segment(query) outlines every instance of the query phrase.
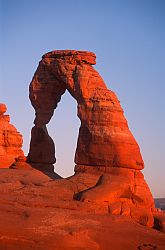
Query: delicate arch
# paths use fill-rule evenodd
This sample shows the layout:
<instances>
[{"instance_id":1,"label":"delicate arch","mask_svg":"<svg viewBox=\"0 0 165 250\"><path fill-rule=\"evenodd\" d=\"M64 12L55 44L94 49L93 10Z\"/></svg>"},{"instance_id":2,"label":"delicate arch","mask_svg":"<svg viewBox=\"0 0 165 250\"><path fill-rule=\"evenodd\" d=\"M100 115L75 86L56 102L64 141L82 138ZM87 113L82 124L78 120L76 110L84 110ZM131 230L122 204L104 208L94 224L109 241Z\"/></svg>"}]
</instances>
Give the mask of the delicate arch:
<instances>
[{"instance_id":1,"label":"delicate arch","mask_svg":"<svg viewBox=\"0 0 165 250\"><path fill-rule=\"evenodd\" d=\"M90 52L64 50L66 51L54 51L44 55L35 73L30 86L30 99L36 113L34 122L35 126L32 130L32 135L28 159L30 162L47 163L55 163L55 153L54 144L47 131L46 125L50 120L57 105L65 91L68 90L72 96L76 99L78 107L78 116L81 122L75 156L76 170L84 168L95 167L105 167L107 172L109 167L122 167L127 168L142 169L144 164L140 152L139 147L130 131L119 102L114 92L108 90L103 80L99 74L92 66L95 62L95 54Z\"/></svg>"}]
</instances>

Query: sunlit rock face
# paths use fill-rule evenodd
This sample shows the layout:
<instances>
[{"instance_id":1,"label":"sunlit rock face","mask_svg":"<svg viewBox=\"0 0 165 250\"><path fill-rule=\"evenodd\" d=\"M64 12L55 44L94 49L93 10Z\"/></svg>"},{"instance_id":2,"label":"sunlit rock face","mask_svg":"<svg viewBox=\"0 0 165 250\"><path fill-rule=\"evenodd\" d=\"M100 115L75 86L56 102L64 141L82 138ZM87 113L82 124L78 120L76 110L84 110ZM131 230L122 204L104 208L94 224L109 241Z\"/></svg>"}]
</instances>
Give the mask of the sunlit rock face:
<instances>
[{"instance_id":1,"label":"sunlit rock face","mask_svg":"<svg viewBox=\"0 0 165 250\"><path fill-rule=\"evenodd\" d=\"M124 116L123 110L115 93L107 89L106 85L100 75L93 67L95 63L96 57L94 53L84 51L66 50L61 51L53 51L44 55L41 60L30 85L30 99L35 111L35 118L34 122L35 126L32 131L32 135L28 160L29 162L38 163L46 163L51 164L55 163L55 147L47 131L46 126L49 122L63 94L68 90L71 95L77 102L78 116L81 122L79 132L75 157L75 161L76 165L75 170L76 175L84 173L85 174L91 173L98 176L97 180L94 186L77 194L74 198L81 201L108 202L110 210L114 213L123 214L130 216L139 222L145 225L152 226L153 222L152 212L154 208L153 198L141 172L144 167L143 161L138 144L129 129L127 121Z\"/></svg>"},{"instance_id":2,"label":"sunlit rock face","mask_svg":"<svg viewBox=\"0 0 165 250\"><path fill-rule=\"evenodd\" d=\"M21 149L23 141L22 136L13 125L10 124L10 119L9 115L5 115L6 109L7 111L6 105L1 103L0 106L0 168L8 168L14 163L16 158L23 157L24 155L22 149Z\"/></svg>"},{"instance_id":3,"label":"sunlit rock face","mask_svg":"<svg viewBox=\"0 0 165 250\"><path fill-rule=\"evenodd\" d=\"M99 166L114 167L120 167L138 169L142 169L144 164L140 152L139 147L130 131L119 102L114 92L108 90L103 80L97 71L92 66L95 62L95 54L89 52L73 51L53 51L43 56L41 61L30 85L30 98L33 106L36 112L36 117L34 122L37 127L42 127L49 122L57 105L65 91L68 90L72 96L76 99L78 106L78 116L81 121L81 125L79 133L75 158L75 163L79 165Z\"/></svg>"}]
</instances>

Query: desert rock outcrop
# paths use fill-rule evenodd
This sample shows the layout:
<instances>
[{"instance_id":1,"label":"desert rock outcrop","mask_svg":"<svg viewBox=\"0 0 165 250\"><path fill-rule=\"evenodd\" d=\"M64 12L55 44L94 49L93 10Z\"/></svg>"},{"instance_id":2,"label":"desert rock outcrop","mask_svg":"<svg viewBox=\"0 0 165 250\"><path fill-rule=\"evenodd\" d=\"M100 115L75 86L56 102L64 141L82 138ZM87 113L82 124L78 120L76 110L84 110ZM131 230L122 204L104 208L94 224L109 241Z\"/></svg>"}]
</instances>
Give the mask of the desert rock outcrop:
<instances>
[{"instance_id":1,"label":"desert rock outcrop","mask_svg":"<svg viewBox=\"0 0 165 250\"><path fill-rule=\"evenodd\" d=\"M92 174L80 173L68 179L62 179L55 175L48 176L38 170L33 168L29 169L24 169L20 170L16 169L0 169L0 249L3 250L61 250L88 250L136 250L164 250L165 242L165 234L151 228L145 227L137 223L127 216L108 214L108 208L106 203L80 202L73 200L73 194L84 189L93 185L97 176ZM113 212L117 212L117 208L113 207Z\"/></svg>"},{"instance_id":2,"label":"desert rock outcrop","mask_svg":"<svg viewBox=\"0 0 165 250\"><path fill-rule=\"evenodd\" d=\"M49 122L58 103L62 95L67 89L77 101L78 105L78 115L81 121L76 153L75 158L75 163L78 165L101 166L112 167L120 167L138 169L143 169L143 161L140 152L139 147L130 131L119 102L114 92L108 90L103 80L96 70L92 66L95 62L95 56L93 53L77 51L54 51L45 55L44 55L30 85L30 98L33 106L36 112L36 117L34 122L37 127L43 127Z\"/></svg>"},{"instance_id":3,"label":"desert rock outcrop","mask_svg":"<svg viewBox=\"0 0 165 250\"><path fill-rule=\"evenodd\" d=\"M22 136L16 129L13 125L10 124L10 119L9 115L5 115L5 113L7 109L5 104L0 104L0 168L8 168L14 163L16 158L23 157L24 155L22 149L21 149L23 141Z\"/></svg>"},{"instance_id":4,"label":"desert rock outcrop","mask_svg":"<svg viewBox=\"0 0 165 250\"><path fill-rule=\"evenodd\" d=\"M72 177L73 179L80 174L91 173L96 176L96 181L94 185L75 194L74 198L81 201L100 202L98 203L106 202L111 214L124 214L133 218L137 221L144 225L153 226L153 218L154 202L150 191L140 170L144 169L144 164L139 147L129 128L119 101L115 93L107 89L106 85L100 75L93 67L96 57L94 53L83 51L65 50L63 51L55 51L45 54L40 62L30 85L30 99L35 111L36 116L34 122L35 126L32 130L32 135L28 161L34 163L41 163L52 164L55 162L54 145L47 131L46 126L49 122L63 94L68 90L72 96L76 99L78 107L78 116L81 122L75 156L75 161L76 165L75 170L76 175Z\"/></svg>"}]
</instances>

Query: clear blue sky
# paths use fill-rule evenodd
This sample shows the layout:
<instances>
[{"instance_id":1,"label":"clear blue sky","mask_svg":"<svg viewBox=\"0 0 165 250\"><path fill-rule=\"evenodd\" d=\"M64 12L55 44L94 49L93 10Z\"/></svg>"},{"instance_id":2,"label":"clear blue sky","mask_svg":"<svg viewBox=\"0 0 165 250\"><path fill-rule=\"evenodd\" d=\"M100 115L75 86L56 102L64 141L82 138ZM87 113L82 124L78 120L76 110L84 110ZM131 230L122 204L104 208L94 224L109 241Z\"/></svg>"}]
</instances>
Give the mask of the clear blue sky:
<instances>
[{"instance_id":1,"label":"clear blue sky","mask_svg":"<svg viewBox=\"0 0 165 250\"><path fill-rule=\"evenodd\" d=\"M59 49L70 49L87 50L95 52L97 56L97 63L96 68L104 79L108 87L117 93L123 107L131 129L141 148L145 164L145 177L155 197L165 197L165 90L165 0L54 0L0 0L0 88L0 102L6 103L11 117L11 121L24 136L24 150L27 155L30 136L30 131L34 117L34 111L28 99L28 87L34 72L42 55L49 51ZM57 163L55 167L57 172L63 176L67 176L73 173L74 164L73 160L79 125L79 121L76 115L76 102L66 92L49 126L49 131L56 144L56 151Z\"/></svg>"}]
</instances>

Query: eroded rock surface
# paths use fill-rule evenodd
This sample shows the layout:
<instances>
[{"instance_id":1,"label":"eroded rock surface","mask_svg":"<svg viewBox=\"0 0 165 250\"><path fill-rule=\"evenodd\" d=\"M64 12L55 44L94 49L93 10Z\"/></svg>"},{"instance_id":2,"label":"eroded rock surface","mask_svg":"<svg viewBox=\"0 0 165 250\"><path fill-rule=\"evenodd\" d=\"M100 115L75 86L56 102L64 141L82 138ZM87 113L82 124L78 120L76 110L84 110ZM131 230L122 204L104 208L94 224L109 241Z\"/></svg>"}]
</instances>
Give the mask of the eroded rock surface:
<instances>
[{"instance_id":1,"label":"eroded rock surface","mask_svg":"<svg viewBox=\"0 0 165 250\"><path fill-rule=\"evenodd\" d=\"M77 102L78 116L80 118L81 124L79 131L75 160L76 165L75 170L76 175L71 179L75 179L79 173L86 174L92 172L95 176L95 183L89 187L75 194L74 198L81 201L98 202L103 205L104 202L108 202L109 209L114 214L124 214L133 218L140 223L151 227L153 224L153 218L154 204L152 195L147 185L141 172L144 166L139 147L129 128L119 101L115 93L107 89L106 85L100 75L93 67L96 57L94 53L83 51L66 50L62 51L56 51L50 52L44 55L41 60L30 85L30 99L35 111L35 118L34 122L35 126L32 130L32 135L29 155L27 160L32 163L51 164L55 163L54 146L46 129L46 124L48 124L63 94L67 89ZM35 131L46 131L43 136L38 136Z\"/></svg>"},{"instance_id":2,"label":"eroded rock surface","mask_svg":"<svg viewBox=\"0 0 165 250\"><path fill-rule=\"evenodd\" d=\"M0 104L0 168L8 168L14 163L16 158L23 157L24 155L22 149L21 149L23 141L22 136L12 124L10 124L10 119L9 115L5 115L5 113L7 109L5 104Z\"/></svg>"},{"instance_id":3,"label":"eroded rock surface","mask_svg":"<svg viewBox=\"0 0 165 250\"><path fill-rule=\"evenodd\" d=\"M73 97L77 100L78 108L78 116L81 121L81 126L79 132L77 147L75 158L75 163L79 165L101 166L112 167L120 167L138 169L142 169L144 164L140 152L139 147L130 131L119 102L114 92L108 90L103 80L97 71L92 66L95 62L95 57L94 53L77 51L53 51L43 56L43 58L40 63L30 85L30 98L33 106L36 112L36 117L34 122L36 126L41 127L47 124L50 120L57 105L65 91L68 90ZM29 156L30 160L34 161L33 157ZM30 153L35 148L31 147Z\"/></svg>"},{"instance_id":4,"label":"eroded rock surface","mask_svg":"<svg viewBox=\"0 0 165 250\"><path fill-rule=\"evenodd\" d=\"M34 169L29 166L29 169L0 169L0 250L51 250L55 249L60 250L80 250L78 249L87 250L110 250L149 250L164 250L165 242L165 234L151 228L145 227L135 222L130 216L125 216L117 214L119 207L113 206L112 212L108 207L108 202L80 202L73 199L73 195L94 185L97 181L97 175L90 173L79 173L68 179L63 179L55 175L48 176L40 171ZM123 206L121 208L127 211L127 207Z\"/></svg>"}]
</instances>

